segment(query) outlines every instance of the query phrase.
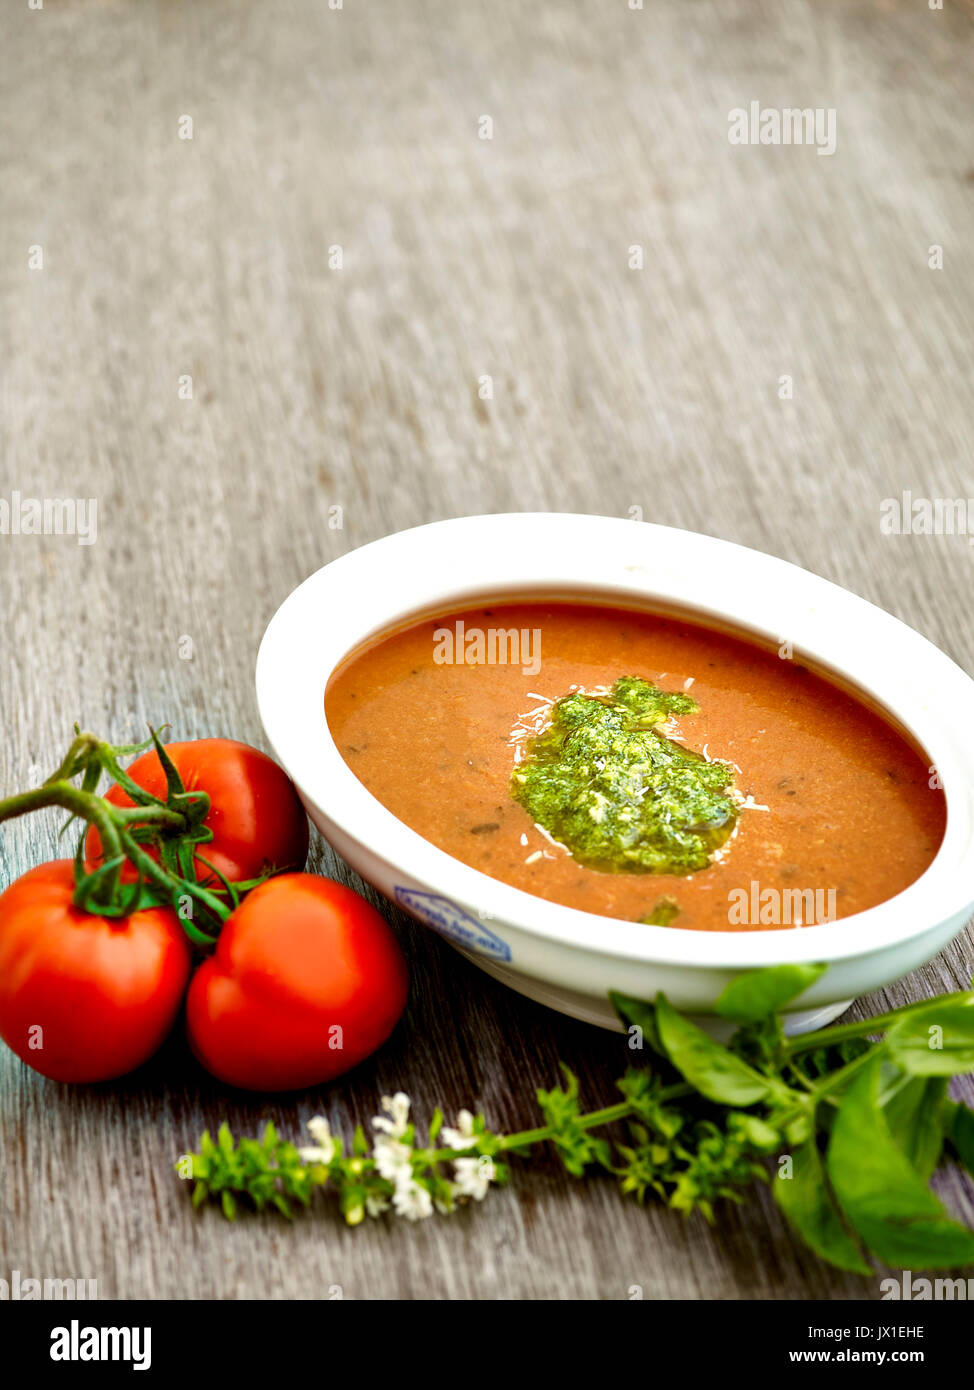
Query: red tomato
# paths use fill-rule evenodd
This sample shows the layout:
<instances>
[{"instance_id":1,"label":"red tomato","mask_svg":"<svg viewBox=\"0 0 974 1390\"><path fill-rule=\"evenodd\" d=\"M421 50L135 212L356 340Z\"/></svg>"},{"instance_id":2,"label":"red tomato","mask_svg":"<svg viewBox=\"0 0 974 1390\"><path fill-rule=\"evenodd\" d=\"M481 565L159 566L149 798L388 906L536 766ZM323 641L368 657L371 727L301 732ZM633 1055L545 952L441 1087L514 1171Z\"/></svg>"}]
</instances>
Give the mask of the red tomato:
<instances>
[{"instance_id":1,"label":"red tomato","mask_svg":"<svg viewBox=\"0 0 974 1390\"><path fill-rule=\"evenodd\" d=\"M233 882L256 878L267 868L302 868L308 852L308 818L289 778L274 761L252 746L220 737L167 744L166 751L180 774L186 791L202 790L209 794L212 805L204 823L213 831L213 840L198 847L198 854ZM153 795L166 799L166 780L156 749L150 749L125 770L133 780ZM91 863L101 859L101 839L93 826L88 833L85 850ZM132 806L131 798L116 784L107 791L105 799L118 806ZM204 864L197 863L197 880L204 881L213 877ZM121 876L127 881L135 879L135 869L126 863Z\"/></svg>"},{"instance_id":2,"label":"red tomato","mask_svg":"<svg viewBox=\"0 0 974 1390\"><path fill-rule=\"evenodd\" d=\"M73 860L46 863L22 875L0 897L0 1036L19 1057L38 1072L56 1081L91 1082L117 1077L141 1065L158 1049L172 1026L183 999L191 967L192 949L174 911L168 908L149 908L120 919L106 918L77 909L71 904L75 885Z\"/></svg>"},{"instance_id":3,"label":"red tomato","mask_svg":"<svg viewBox=\"0 0 974 1390\"><path fill-rule=\"evenodd\" d=\"M355 892L335 882L305 873L277 876L251 892L233 912L221 931L215 954L198 968L187 996L187 1032L192 1049L205 1068L222 1081L252 1090L290 1090L313 1086L349 1070L373 1052L388 1037L404 1009L408 991L407 967L395 936L381 915Z\"/></svg>"}]
</instances>

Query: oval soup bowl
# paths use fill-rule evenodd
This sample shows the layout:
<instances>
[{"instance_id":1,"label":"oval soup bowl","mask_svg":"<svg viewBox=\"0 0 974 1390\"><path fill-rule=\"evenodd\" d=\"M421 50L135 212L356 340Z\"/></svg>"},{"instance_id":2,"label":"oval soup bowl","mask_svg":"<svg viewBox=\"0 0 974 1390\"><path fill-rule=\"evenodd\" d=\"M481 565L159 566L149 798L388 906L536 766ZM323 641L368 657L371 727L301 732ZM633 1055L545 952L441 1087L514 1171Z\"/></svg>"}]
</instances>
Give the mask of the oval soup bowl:
<instances>
[{"instance_id":1,"label":"oval soup bowl","mask_svg":"<svg viewBox=\"0 0 974 1390\"><path fill-rule=\"evenodd\" d=\"M974 682L942 652L908 626L857 596L790 563L724 540L656 525L600 516L522 513L461 518L425 525L373 542L325 566L293 591L270 621L259 651L255 676L260 716L276 755L295 782L311 819L344 859L383 894L445 937L478 966L523 994L575 1017L609 1027L619 1026L606 996L611 988L647 1000L663 990L677 1007L706 1017L724 986L741 971L787 962L825 961L830 968L791 1008L789 1032L823 1025L858 995L883 986L929 960L962 929L974 909ZM459 611L480 602L534 598L584 600L681 616L767 647L789 642L792 655L892 718L923 751L940 778L948 806L944 841L928 869L902 893L869 910L820 926L723 932L637 925L552 903L471 869L418 835L374 798L345 763L329 732L324 706L325 687L337 666L366 641L413 619Z\"/></svg>"}]
</instances>

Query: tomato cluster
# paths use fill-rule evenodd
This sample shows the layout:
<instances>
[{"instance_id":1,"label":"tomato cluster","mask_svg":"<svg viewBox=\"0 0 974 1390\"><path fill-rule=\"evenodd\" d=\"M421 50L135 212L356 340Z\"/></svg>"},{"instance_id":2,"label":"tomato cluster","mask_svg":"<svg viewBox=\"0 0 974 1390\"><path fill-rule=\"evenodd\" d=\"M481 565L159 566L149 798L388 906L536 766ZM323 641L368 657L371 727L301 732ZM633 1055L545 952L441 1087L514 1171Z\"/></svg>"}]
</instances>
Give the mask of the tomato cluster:
<instances>
[{"instance_id":1,"label":"tomato cluster","mask_svg":"<svg viewBox=\"0 0 974 1390\"><path fill-rule=\"evenodd\" d=\"M56 860L25 873L0 896L0 1037L33 1069L57 1081L92 1082L119 1076L142 1064L159 1048L185 1003L187 1037L194 1054L215 1077L239 1087L261 1090L301 1089L333 1078L362 1061L388 1037L405 1007L409 976L396 938L381 915L357 894L333 881L289 869L302 869L308 848L307 820L293 784L272 760L249 746L221 738L166 745L165 751L187 792L205 791L210 805L202 824L212 835L193 858L196 879L211 886L261 880L228 912L213 952L194 969L194 950L175 907L150 903L117 917L77 905L77 866L73 860ZM138 758L126 771L131 781L160 799L166 793L166 771L155 749ZM97 871L103 856L102 838L93 827L84 843L88 869ZM133 807L133 797L116 784L103 800L116 807ZM139 873L126 862L119 876L132 884ZM158 862L160 849L148 842L144 852Z\"/></svg>"}]
</instances>

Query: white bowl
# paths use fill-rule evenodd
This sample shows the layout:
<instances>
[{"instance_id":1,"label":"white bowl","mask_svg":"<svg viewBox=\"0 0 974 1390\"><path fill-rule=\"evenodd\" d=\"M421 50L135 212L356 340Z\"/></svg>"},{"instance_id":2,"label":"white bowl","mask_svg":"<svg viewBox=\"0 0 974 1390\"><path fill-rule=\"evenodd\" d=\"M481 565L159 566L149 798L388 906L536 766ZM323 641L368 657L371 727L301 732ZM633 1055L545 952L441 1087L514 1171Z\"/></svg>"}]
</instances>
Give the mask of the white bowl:
<instances>
[{"instance_id":1,"label":"white bowl","mask_svg":"<svg viewBox=\"0 0 974 1390\"><path fill-rule=\"evenodd\" d=\"M950 659L908 626L857 596L786 562L726 541L670 528L606 517L523 513L448 520L399 533L360 548L315 572L286 599L267 628L258 654L256 678L259 713L276 755L296 783L310 817L343 858L389 898L438 932L487 972L534 999L584 1020L614 1027L609 989L650 1000L662 989L676 1006L706 1016L724 985L740 971L783 962L826 961L830 967L791 1013L790 1030L818 1026L836 1016L855 996L887 984L930 959L962 929L974 909L974 684ZM689 615L775 644L790 640L794 654L889 713L919 744L940 776L948 806L943 844L926 872L903 892L872 909L817 927L737 932L638 926L549 902L469 868L417 834L372 797L341 757L326 723L323 692L334 669L363 641L414 614L456 611L485 599L582 596Z\"/></svg>"}]
</instances>

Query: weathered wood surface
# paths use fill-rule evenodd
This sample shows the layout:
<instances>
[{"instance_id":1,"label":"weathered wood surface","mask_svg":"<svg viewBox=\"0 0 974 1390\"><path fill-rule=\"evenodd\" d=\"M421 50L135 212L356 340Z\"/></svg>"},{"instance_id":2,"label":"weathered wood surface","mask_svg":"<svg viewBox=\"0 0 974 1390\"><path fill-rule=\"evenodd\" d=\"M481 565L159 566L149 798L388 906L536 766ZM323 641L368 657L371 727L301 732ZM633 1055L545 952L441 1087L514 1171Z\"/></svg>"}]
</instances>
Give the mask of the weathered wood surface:
<instances>
[{"instance_id":1,"label":"weathered wood surface","mask_svg":"<svg viewBox=\"0 0 974 1390\"><path fill-rule=\"evenodd\" d=\"M971 133L974 18L968 5L856 1L647 0L642 12L613 4L344 0L346 5L47 0L41 12L10 4L2 14L2 495L98 498L98 542L82 547L68 537L0 537L2 786L13 790L53 764L75 719L124 740L167 718L181 737L221 733L261 741L251 675L258 638L275 607L301 578L338 554L384 533L448 515L530 508L630 514L741 540L817 570L897 613L974 671L973 550L965 538L881 537L878 506L885 495L974 496L970 371L974 303ZM103 1296L323 1296L337 1284L347 1297L624 1298L633 1284L651 1298L876 1298L879 1284L835 1275L795 1245L767 1199L725 1214L717 1228L624 1204L609 1182L574 1183L548 1163L518 1171L510 1188L452 1220L346 1231L326 1203L291 1228L271 1218L226 1225L214 1211L195 1217L170 1165L207 1124L251 1131L268 1115L288 1134L321 1107L344 1129L374 1113L378 1094L402 1086L427 1110L479 1104L501 1128L533 1121L532 1092L568 1060L592 1102L605 1102L620 1063L619 1042L506 993L384 905L402 931L415 978L408 1018L391 1045L347 1081L295 1101L230 1098L175 1046L146 1071L118 1085L68 1091L0 1056L0 1272L97 1278ZM726 114L751 102L836 108L838 149L731 147ZM972 943L967 937L885 995L898 1002L969 980ZM7 827L0 842L2 882L54 851L54 820ZM970 1222L974 1193L956 1181L948 1198ZM315 866L357 882L319 841ZM480 116L494 117L494 140L478 139ZM930 245L943 246L944 269L928 268ZM781 376L794 377L794 399L778 399ZM644 269L628 268L632 245L644 246ZM28 269L29 247L43 247L43 269ZM177 138L182 115L193 117L193 140ZM182 375L193 376L193 400L177 396ZM477 397L483 375L493 377L493 401Z\"/></svg>"}]
</instances>

